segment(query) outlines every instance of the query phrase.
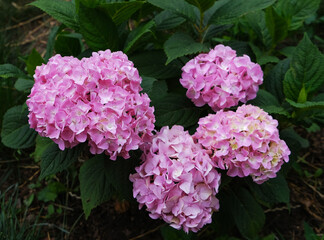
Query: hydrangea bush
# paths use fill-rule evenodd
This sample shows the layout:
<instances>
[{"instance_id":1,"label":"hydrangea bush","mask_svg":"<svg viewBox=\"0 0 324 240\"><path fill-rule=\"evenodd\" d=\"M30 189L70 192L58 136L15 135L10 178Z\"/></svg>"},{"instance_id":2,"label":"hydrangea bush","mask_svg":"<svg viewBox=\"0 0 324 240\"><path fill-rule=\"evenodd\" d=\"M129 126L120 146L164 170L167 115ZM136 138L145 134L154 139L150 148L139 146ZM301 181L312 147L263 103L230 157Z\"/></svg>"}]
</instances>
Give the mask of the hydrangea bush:
<instances>
[{"instance_id":1,"label":"hydrangea bush","mask_svg":"<svg viewBox=\"0 0 324 240\"><path fill-rule=\"evenodd\" d=\"M320 1L316 0L296 17L290 12L299 12L297 4L284 0L205 1L201 0L90 1L86 0L65 1L36 0L31 4L46 12L63 24L59 27L54 27L49 37L46 53L42 56L34 50L26 59L27 74L10 64L0 65L0 78L16 77L15 87L27 103L10 108L3 118L1 135L3 145L15 149L35 150L32 156L40 160L40 179L50 178L58 173L78 173L80 192L77 187L74 194L80 194L86 219L93 208L110 199L137 200L140 208L144 208L152 219L162 219L174 229L200 233L204 239L227 238L234 236L247 239L258 239L266 220L264 208L272 208L279 204L289 204L289 188L285 177L296 162L299 149L308 144L294 129L300 127L312 132L323 126L323 95L320 91L324 82L324 56L313 43L314 35L296 34L296 40L279 44L291 34L301 30L305 19L315 14ZM181 236L168 228L162 231L162 236ZM288 49L282 46L291 43Z\"/></svg>"}]
</instances>

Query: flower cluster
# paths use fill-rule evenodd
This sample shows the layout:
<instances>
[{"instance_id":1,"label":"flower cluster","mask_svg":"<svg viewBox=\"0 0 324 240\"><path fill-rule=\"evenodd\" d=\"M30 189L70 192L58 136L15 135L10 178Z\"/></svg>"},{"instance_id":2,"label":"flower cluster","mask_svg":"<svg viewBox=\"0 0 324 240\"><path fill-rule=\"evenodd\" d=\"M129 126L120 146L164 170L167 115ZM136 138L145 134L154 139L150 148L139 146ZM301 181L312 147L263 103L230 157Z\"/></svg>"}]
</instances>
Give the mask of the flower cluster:
<instances>
[{"instance_id":1,"label":"flower cluster","mask_svg":"<svg viewBox=\"0 0 324 240\"><path fill-rule=\"evenodd\" d=\"M236 176L243 177L250 175L256 183L262 183L270 178L274 178L284 162L288 162L290 152L285 142L279 138L279 133L277 128L278 122L260 108L250 105L244 105L238 108L236 112L228 111L226 112L222 110L215 114L211 114L206 117L200 119L198 128L193 137L199 143L207 150L210 156L219 169L228 169L227 174L232 177Z\"/></svg>"},{"instance_id":2,"label":"flower cluster","mask_svg":"<svg viewBox=\"0 0 324 240\"><path fill-rule=\"evenodd\" d=\"M263 73L261 68L258 64L251 62L249 56L245 55L241 57L236 57L236 52L229 47L222 45L218 45L207 54L200 54L193 59L190 60L182 69L182 78L179 80L183 87L187 88L187 97L191 99L197 107L205 105L206 103L215 111L237 105L239 101L244 103L249 100L255 98L260 84L263 82Z\"/></svg>"},{"instance_id":3,"label":"flower cluster","mask_svg":"<svg viewBox=\"0 0 324 240\"><path fill-rule=\"evenodd\" d=\"M208 154L203 150L199 144L195 144L188 132L184 130L182 126L174 126L170 129L164 126L154 137L150 147L142 155L143 164L135 169L137 173L130 176L130 179L133 183L133 194L142 208L145 204L153 219L161 218L173 227L177 229L183 228L187 233L190 230L196 232L204 225L211 222L212 212L219 209L219 203L215 195L218 191L220 183L220 175L215 169Z\"/></svg>"},{"instance_id":4,"label":"flower cluster","mask_svg":"<svg viewBox=\"0 0 324 240\"><path fill-rule=\"evenodd\" d=\"M129 157L128 151L139 148L144 141L151 137L154 126L155 118L153 113L154 109L149 106L150 100L146 94L140 94L141 88L141 79L136 68L123 52L112 52L107 50L93 53L92 57L79 60L72 57L63 57L56 55L50 59L47 64L37 67L34 75L35 83L27 102L29 110L29 123L40 135L48 137L58 144L61 150L74 146L81 142L88 140L91 153L96 154L104 152L114 160L119 155L125 158Z\"/></svg>"}]
</instances>

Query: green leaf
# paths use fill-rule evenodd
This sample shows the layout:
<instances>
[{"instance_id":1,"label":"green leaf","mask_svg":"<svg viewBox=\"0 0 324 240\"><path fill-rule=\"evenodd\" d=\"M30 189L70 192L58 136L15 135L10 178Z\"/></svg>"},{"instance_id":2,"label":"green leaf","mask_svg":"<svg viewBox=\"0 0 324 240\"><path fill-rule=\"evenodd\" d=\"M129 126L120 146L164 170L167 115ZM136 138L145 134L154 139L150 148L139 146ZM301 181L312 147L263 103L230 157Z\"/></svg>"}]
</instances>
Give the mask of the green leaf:
<instances>
[{"instance_id":1,"label":"green leaf","mask_svg":"<svg viewBox=\"0 0 324 240\"><path fill-rule=\"evenodd\" d=\"M143 1L133 1L131 2L115 2L107 3L99 5L99 8L108 13L116 25L119 25L124 22L130 19L130 18L136 11L140 9L145 2Z\"/></svg>"},{"instance_id":2,"label":"green leaf","mask_svg":"<svg viewBox=\"0 0 324 240\"><path fill-rule=\"evenodd\" d=\"M181 230L178 230L173 228L169 226L164 226L160 228L161 234L164 240L189 240L193 238L193 234L191 233L188 234Z\"/></svg>"},{"instance_id":3,"label":"green leaf","mask_svg":"<svg viewBox=\"0 0 324 240\"><path fill-rule=\"evenodd\" d=\"M227 199L232 207L229 211L233 218L238 229L242 235L246 238L252 238L256 237L258 233L262 228L265 222L265 216L263 210L259 204L255 200L247 190L243 188L240 188L235 191L231 191Z\"/></svg>"},{"instance_id":4,"label":"green leaf","mask_svg":"<svg viewBox=\"0 0 324 240\"><path fill-rule=\"evenodd\" d=\"M159 102L160 100L161 99L167 96L167 92L168 88L167 84L165 80L161 80L153 83L152 88L147 92L152 102L153 105L155 102Z\"/></svg>"},{"instance_id":5,"label":"green leaf","mask_svg":"<svg viewBox=\"0 0 324 240\"><path fill-rule=\"evenodd\" d=\"M15 83L14 87L19 91L30 91L34 84L34 80L30 79L20 78L19 77Z\"/></svg>"},{"instance_id":6,"label":"green leaf","mask_svg":"<svg viewBox=\"0 0 324 240\"><path fill-rule=\"evenodd\" d=\"M139 26L129 33L129 34L126 40L124 50L125 53L128 53L130 50L139 39L144 35L148 33L152 33L151 30L155 25L155 22L152 20L147 23Z\"/></svg>"},{"instance_id":7,"label":"green leaf","mask_svg":"<svg viewBox=\"0 0 324 240\"><path fill-rule=\"evenodd\" d=\"M79 175L81 196L82 203L83 209L87 219L90 213L93 208L110 199L112 195L112 183L114 180L110 178L112 178L112 174L115 170L109 166L111 161L107 156L98 155L88 160L81 166Z\"/></svg>"},{"instance_id":8,"label":"green leaf","mask_svg":"<svg viewBox=\"0 0 324 240\"><path fill-rule=\"evenodd\" d=\"M37 52L34 48L28 57L26 63L28 75L33 76L35 72L36 67L42 65L43 62L44 64L44 60L38 52Z\"/></svg>"},{"instance_id":9,"label":"green leaf","mask_svg":"<svg viewBox=\"0 0 324 240\"><path fill-rule=\"evenodd\" d=\"M173 60L179 57L181 57L189 54L200 53L198 52L208 51L208 48L204 45L200 43L196 42L188 35L183 33L177 32L171 36L164 44L164 49L166 54L168 58L166 64L170 63Z\"/></svg>"},{"instance_id":10,"label":"green leaf","mask_svg":"<svg viewBox=\"0 0 324 240\"><path fill-rule=\"evenodd\" d=\"M58 148L57 144L53 143L49 145L47 145L41 156L41 164L40 166L41 170L40 179L42 179L47 176L60 172L63 170L67 169L70 165L76 161L80 153L81 149L80 145L70 149L68 148L63 151Z\"/></svg>"},{"instance_id":11,"label":"green leaf","mask_svg":"<svg viewBox=\"0 0 324 240\"><path fill-rule=\"evenodd\" d=\"M290 117L290 114L282 107L281 106L275 96L274 96L270 93L264 90L260 89L257 94L257 97L249 102L250 104L255 105L261 108L267 112L271 114L278 114Z\"/></svg>"},{"instance_id":12,"label":"green leaf","mask_svg":"<svg viewBox=\"0 0 324 240\"><path fill-rule=\"evenodd\" d=\"M74 56L74 57L78 56L81 52L81 47L80 38L74 35L62 33L57 36L57 40L55 42L55 46L54 46L56 53L61 55L64 56Z\"/></svg>"},{"instance_id":13,"label":"green leaf","mask_svg":"<svg viewBox=\"0 0 324 240\"><path fill-rule=\"evenodd\" d=\"M306 34L305 34L303 39L298 45L295 51L290 64L290 68L286 74L283 83L284 93L286 97L292 100L297 101L303 88L306 94L308 95L312 94L318 90L322 86L324 82L324 57L318 49L310 40Z\"/></svg>"},{"instance_id":14,"label":"green leaf","mask_svg":"<svg viewBox=\"0 0 324 240\"><path fill-rule=\"evenodd\" d=\"M277 63L281 60L275 56L271 56L266 53L262 51L256 46L253 44L251 43L249 44L252 49L254 54L255 54L257 61L258 64L260 65L264 65L268 63Z\"/></svg>"},{"instance_id":15,"label":"green leaf","mask_svg":"<svg viewBox=\"0 0 324 240\"><path fill-rule=\"evenodd\" d=\"M290 199L290 191L286 180L282 174L277 174L277 177L270 179L262 184L257 184L252 182L252 181L248 184L251 191L255 194L257 198L266 203L289 203Z\"/></svg>"},{"instance_id":16,"label":"green leaf","mask_svg":"<svg viewBox=\"0 0 324 240\"><path fill-rule=\"evenodd\" d=\"M289 25L289 30L295 30L299 28L303 25L304 20L305 20L310 16L316 12L319 7L321 1L319 0L302 0L304 1L297 0L299 1L293 0L278 0L276 4L275 5L275 9L278 14L284 18L285 18Z\"/></svg>"},{"instance_id":17,"label":"green leaf","mask_svg":"<svg viewBox=\"0 0 324 240\"><path fill-rule=\"evenodd\" d=\"M299 151L292 151L294 150L302 148L308 148L309 146L309 141L306 139L302 137L291 127L284 129L281 131L280 132L280 136L287 144L291 152L295 152L297 153Z\"/></svg>"},{"instance_id":18,"label":"green leaf","mask_svg":"<svg viewBox=\"0 0 324 240\"><path fill-rule=\"evenodd\" d=\"M66 191L66 190L65 186L61 183L59 182L51 182L43 189L38 192L37 196L38 200L46 202L53 201L57 198L58 194L62 193L62 192Z\"/></svg>"},{"instance_id":19,"label":"green leaf","mask_svg":"<svg viewBox=\"0 0 324 240\"><path fill-rule=\"evenodd\" d=\"M36 143L35 150L32 154L32 156L36 162L38 162L40 161L44 151L48 148L49 145L53 144L53 142L50 138L44 137L42 137L38 135L36 138Z\"/></svg>"},{"instance_id":20,"label":"green leaf","mask_svg":"<svg viewBox=\"0 0 324 240\"><path fill-rule=\"evenodd\" d=\"M270 7L266 9L265 14L266 26L270 35L271 35L272 40L272 44L274 47L278 43L286 38L288 33L288 25L284 18L283 18L276 13L276 11L274 11L273 7Z\"/></svg>"},{"instance_id":21,"label":"green leaf","mask_svg":"<svg viewBox=\"0 0 324 240\"><path fill-rule=\"evenodd\" d=\"M157 79L150 77L142 76L142 80L141 87L144 89L141 91L147 93L152 90L154 84L157 80Z\"/></svg>"},{"instance_id":22,"label":"green leaf","mask_svg":"<svg viewBox=\"0 0 324 240\"><path fill-rule=\"evenodd\" d=\"M209 20L209 24L224 24L231 23L238 19L238 18L243 16L251 12L252 12L266 8L272 5L276 0L218 0L211 9L214 11L212 15Z\"/></svg>"},{"instance_id":23,"label":"green leaf","mask_svg":"<svg viewBox=\"0 0 324 240\"><path fill-rule=\"evenodd\" d=\"M301 103L296 102L289 99L286 99L287 102L292 106L296 108L306 109L311 108L324 108L324 101L313 102L309 101L308 101Z\"/></svg>"},{"instance_id":24,"label":"green leaf","mask_svg":"<svg viewBox=\"0 0 324 240\"><path fill-rule=\"evenodd\" d=\"M197 7L200 11L202 13L209 9L211 7L212 7L216 0L188 0L186 1L193 5Z\"/></svg>"},{"instance_id":25,"label":"green leaf","mask_svg":"<svg viewBox=\"0 0 324 240\"><path fill-rule=\"evenodd\" d=\"M56 36L61 30L62 29L58 26L54 26L51 31L48 38L46 48L46 52L44 58L45 61L47 62L52 55L53 55L54 47Z\"/></svg>"},{"instance_id":26,"label":"green leaf","mask_svg":"<svg viewBox=\"0 0 324 240\"><path fill-rule=\"evenodd\" d=\"M45 0L39 0L35 1L30 4L39 8L50 15L54 18L68 27L78 31L79 27L76 14L75 7L73 3L68 1L60 0L51 1Z\"/></svg>"},{"instance_id":27,"label":"green leaf","mask_svg":"<svg viewBox=\"0 0 324 240\"><path fill-rule=\"evenodd\" d=\"M133 56L129 56L129 59L132 61L139 71L140 75L143 75L148 77L152 77L157 79L180 78L181 74L181 69L183 65L172 62L168 66L164 66L167 59L164 52L162 51L143 51Z\"/></svg>"},{"instance_id":28,"label":"green leaf","mask_svg":"<svg viewBox=\"0 0 324 240\"><path fill-rule=\"evenodd\" d=\"M168 125L169 126L177 125L181 125L184 127L188 127L193 125L197 123L200 117L201 109L195 107L189 99L181 95L169 94L164 97L159 99L155 104L154 102L156 122L155 125L160 127Z\"/></svg>"},{"instance_id":29,"label":"green leaf","mask_svg":"<svg viewBox=\"0 0 324 240\"><path fill-rule=\"evenodd\" d=\"M5 78L16 77L16 78L21 77L25 77L26 75L25 73L15 66L11 64L3 64L1 65L0 66L0 76L1 78Z\"/></svg>"},{"instance_id":30,"label":"green leaf","mask_svg":"<svg viewBox=\"0 0 324 240\"><path fill-rule=\"evenodd\" d=\"M155 16L154 20L156 24L156 29L159 30L166 30L174 28L180 25L186 21L184 17L179 16L173 12L168 10L164 10Z\"/></svg>"},{"instance_id":31,"label":"green leaf","mask_svg":"<svg viewBox=\"0 0 324 240\"><path fill-rule=\"evenodd\" d=\"M101 50L111 49L113 52L119 48L119 41L117 29L115 25L110 16L96 9L91 8L87 8L80 3L79 11L80 31L89 47L96 51Z\"/></svg>"},{"instance_id":32,"label":"green leaf","mask_svg":"<svg viewBox=\"0 0 324 240\"><path fill-rule=\"evenodd\" d=\"M163 9L165 10L169 10L177 14L178 15L183 17L193 22L195 22L196 18L195 10L197 9L196 7L188 3L184 0L175 0L177 1L171 0L162 0L164 1L158 0L146 0L153 5Z\"/></svg>"},{"instance_id":33,"label":"green leaf","mask_svg":"<svg viewBox=\"0 0 324 240\"><path fill-rule=\"evenodd\" d=\"M284 100L283 86L283 82L285 75L288 70L290 65L290 61L289 59L285 59L278 62L278 64L273 67L268 73L264 79L264 84L267 91L268 91L277 98L280 103Z\"/></svg>"},{"instance_id":34,"label":"green leaf","mask_svg":"<svg viewBox=\"0 0 324 240\"><path fill-rule=\"evenodd\" d=\"M37 134L34 130L29 127L28 120L28 111L26 107L20 105L9 109L5 114L3 118L2 129L1 133L2 143L6 146L15 149L19 149L28 148L34 145Z\"/></svg>"},{"instance_id":35,"label":"green leaf","mask_svg":"<svg viewBox=\"0 0 324 240\"><path fill-rule=\"evenodd\" d=\"M316 235L316 234L308 223L304 222L304 234L305 240L320 240L324 238L320 238L322 237Z\"/></svg>"},{"instance_id":36,"label":"green leaf","mask_svg":"<svg viewBox=\"0 0 324 240\"><path fill-rule=\"evenodd\" d=\"M265 12L260 10L260 11L253 12L246 15L245 17L249 25L255 33L259 39L259 40L263 42L264 46L268 48L268 49L271 48L272 44L272 37L267 26L266 20L266 16Z\"/></svg>"}]
</instances>

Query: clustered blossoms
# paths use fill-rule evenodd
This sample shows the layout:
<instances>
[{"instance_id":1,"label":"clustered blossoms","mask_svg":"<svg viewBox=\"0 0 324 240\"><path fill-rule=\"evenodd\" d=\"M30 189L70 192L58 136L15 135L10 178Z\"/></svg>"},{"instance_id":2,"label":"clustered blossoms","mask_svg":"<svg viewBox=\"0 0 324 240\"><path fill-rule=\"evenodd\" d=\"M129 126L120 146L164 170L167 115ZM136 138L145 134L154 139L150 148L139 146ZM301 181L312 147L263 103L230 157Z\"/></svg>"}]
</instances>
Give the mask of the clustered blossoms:
<instances>
[{"instance_id":1,"label":"clustered blossoms","mask_svg":"<svg viewBox=\"0 0 324 240\"><path fill-rule=\"evenodd\" d=\"M161 218L173 227L177 229L183 228L187 233L190 230L196 232L206 224L211 222L212 212L219 209L219 203L215 195L218 191L220 183L220 175L215 169L209 157L199 144L195 144L188 132L184 130L182 126L173 126L171 129L164 127L154 136L150 147L142 155L143 164L135 169L137 173L130 176L130 179L133 183L133 194L139 203L141 208L144 204L153 219Z\"/></svg>"},{"instance_id":2,"label":"clustered blossoms","mask_svg":"<svg viewBox=\"0 0 324 240\"><path fill-rule=\"evenodd\" d=\"M150 100L146 94L140 94L141 88L141 79L136 68L123 52L112 52L107 50L93 53L92 57L79 60L72 57L63 57L56 55L50 59L47 64L37 67L34 75L35 83L27 102L29 110L29 123L40 135L48 137L58 144L61 150L74 146L81 142L88 140L91 153L96 154L104 152L113 160L119 155L125 158L129 157L128 151L138 149L142 143L151 137L154 126L155 118L153 113L154 109L149 106Z\"/></svg>"},{"instance_id":3,"label":"clustered blossoms","mask_svg":"<svg viewBox=\"0 0 324 240\"><path fill-rule=\"evenodd\" d=\"M197 107L205 105L206 103L215 111L230 107L235 106L240 102L244 102L243 103L256 97L259 86L263 81L263 73L261 68L258 64L251 62L249 56L245 55L241 57L236 57L236 51L232 50L230 47L222 45L218 45L208 53L200 54L186 64L182 69L182 78L179 80L183 87L187 88L187 97L191 99Z\"/></svg>"},{"instance_id":4,"label":"clustered blossoms","mask_svg":"<svg viewBox=\"0 0 324 240\"><path fill-rule=\"evenodd\" d=\"M232 177L236 176L243 177L250 175L256 183L262 183L270 178L274 178L284 162L288 162L290 152L285 142L279 138L279 133L277 128L278 122L260 108L250 105L244 105L238 108L236 112L228 111L226 112L222 110L215 114L211 114L199 120L199 126L193 137L199 143L207 150L210 156L219 169L228 169L227 174Z\"/></svg>"}]
</instances>

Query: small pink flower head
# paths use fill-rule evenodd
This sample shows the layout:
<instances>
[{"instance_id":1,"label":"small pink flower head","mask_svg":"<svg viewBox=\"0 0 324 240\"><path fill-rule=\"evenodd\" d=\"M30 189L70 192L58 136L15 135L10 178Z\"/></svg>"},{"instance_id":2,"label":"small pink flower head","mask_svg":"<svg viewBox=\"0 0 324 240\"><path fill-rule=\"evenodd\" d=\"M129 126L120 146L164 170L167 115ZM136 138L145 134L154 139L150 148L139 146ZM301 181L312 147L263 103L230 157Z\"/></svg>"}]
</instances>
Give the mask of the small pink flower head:
<instances>
[{"instance_id":1,"label":"small pink flower head","mask_svg":"<svg viewBox=\"0 0 324 240\"><path fill-rule=\"evenodd\" d=\"M220 44L218 45L208 53L199 54L199 55L189 61L182 69L182 77L179 82L188 90L186 94L194 103L198 107L205 105L207 103L214 111L235 106L240 102L244 103L256 97L259 86L263 81L263 73L261 68L258 64L251 62L250 58L246 55L239 57L236 56L236 52L229 47Z\"/></svg>"},{"instance_id":2,"label":"small pink flower head","mask_svg":"<svg viewBox=\"0 0 324 240\"><path fill-rule=\"evenodd\" d=\"M270 178L274 178L284 162L288 162L290 152L285 142L279 138L279 133L277 128L278 122L260 108L250 105L244 105L238 108L236 112L229 111L225 112L222 110L215 114L211 114L206 117L199 120L199 126L193 137L199 143L207 150L210 156L218 168L224 169L228 169L227 174L232 177L236 176L243 177L250 175L256 183L262 183Z\"/></svg>"},{"instance_id":3,"label":"small pink flower head","mask_svg":"<svg viewBox=\"0 0 324 240\"><path fill-rule=\"evenodd\" d=\"M209 157L199 144L195 144L188 132L184 130L182 126L174 126L170 129L164 126L154 137L150 147L142 155L143 164L136 168L136 174L130 175L130 179L133 183L133 194L139 203L141 208L145 205L150 214L153 219L161 218L173 227L177 229L183 228L184 232L192 231L196 232L206 224L211 222L211 218L213 211L219 210L219 204L218 200L215 196L218 191L220 183L220 174L215 170Z\"/></svg>"},{"instance_id":4,"label":"small pink flower head","mask_svg":"<svg viewBox=\"0 0 324 240\"><path fill-rule=\"evenodd\" d=\"M51 58L47 64L36 68L34 85L27 101L29 109L29 123L40 135L48 137L58 144L62 151L67 147L72 147L87 140L90 146L90 151L94 154L105 152L114 161L118 155L129 159L128 151L137 149L152 136L155 119L153 112L154 108L149 106L150 100L147 95L138 93L142 90L140 85L141 79L137 70L122 52L113 52L107 50L93 53L92 57L79 60L72 57L62 57L58 55Z\"/></svg>"}]
</instances>

